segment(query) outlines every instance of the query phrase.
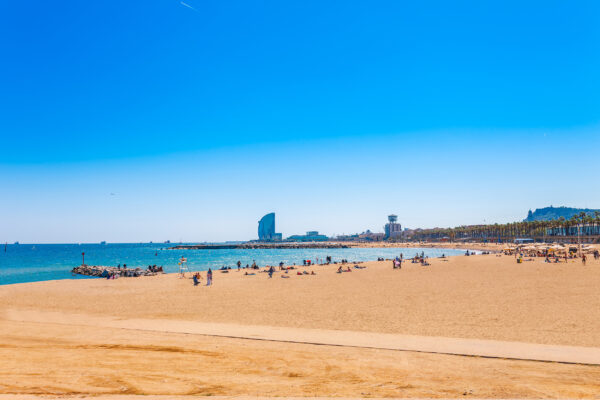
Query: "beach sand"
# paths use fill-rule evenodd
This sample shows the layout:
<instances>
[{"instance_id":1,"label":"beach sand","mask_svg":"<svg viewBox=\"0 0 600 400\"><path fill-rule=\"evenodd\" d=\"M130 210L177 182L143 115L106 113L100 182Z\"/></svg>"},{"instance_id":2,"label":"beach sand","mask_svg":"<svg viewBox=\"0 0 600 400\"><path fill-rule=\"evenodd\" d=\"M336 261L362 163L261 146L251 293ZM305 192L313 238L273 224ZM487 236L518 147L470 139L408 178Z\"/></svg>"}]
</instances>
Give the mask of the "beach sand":
<instances>
[{"instance_id":1,"label":"beach sand","mask_svg":"<svg viewBox=\"0 0 600 400\"><path fill-rule=\"evenodd\" d=\"M122 394L225 395L355 397L452 397L508 398L571 397L597 398L600 394L600 366L577 365L471 357L401 351L250 340L175 333L86 326L82 316L61 324L49 322L15 322L6 316L30 311L113 317L125 321L136 318L226 323L244 325L369 332L512 341L560 345L600 347L600 263L589 259L586 267L578 260L550 265L539 259L517 264L514 257L487 255L431 260L430 268L406 262L402 270L392 270L390 261L363 263L368 268L336 275L337 266L312 266L317 275L293 275L283 280L278 273L271 279L264 273L244 277L243 272L215 273L213 287L194 287L189 279L180 279L173 274L154 277L43 282L1 286L0 300L0 393L75 395Z\"/></svg>"}]
</instances>

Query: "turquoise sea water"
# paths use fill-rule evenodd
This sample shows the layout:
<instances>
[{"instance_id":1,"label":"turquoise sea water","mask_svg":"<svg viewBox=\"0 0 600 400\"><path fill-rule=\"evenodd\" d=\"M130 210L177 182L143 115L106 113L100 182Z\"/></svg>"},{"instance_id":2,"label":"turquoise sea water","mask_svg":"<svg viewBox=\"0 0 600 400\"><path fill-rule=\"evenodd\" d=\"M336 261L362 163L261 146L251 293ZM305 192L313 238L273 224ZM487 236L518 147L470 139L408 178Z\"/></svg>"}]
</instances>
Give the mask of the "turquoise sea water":
<instances>
[{"instance_id":1,"label":"turquoise sea water","mask_svg":"<svg viewBox=\"0 0 600 400\"><path fill-rule=\"evenodd\" d=\"M252 264L254 259L259 266L278 264L280 262L287 264L302 264L302 260L307 259L313 260L330 256L336 261L344 259L351 261L372 261L379 257L393 258L403 253L404 257L411 257L423 251L428 257L438 257L443 254L448 255L464 254L464 250L420 248L359 248L337 249L234 249L212 250L168 250L166 244L22 244L6 246L6 252L3 244L0 248L0 285L28 282L62 279L91 279L70 273L71 269L81 264L84 251L86 264L93 265L115 266L126 264L128 268L145 268L149 265L163 265L165 272L177 272L179 267L177 263L180 256L186 256L190 270L204 270L226 266L234 267L239 259L243 265Z\"/></svg>"}]
</instances>

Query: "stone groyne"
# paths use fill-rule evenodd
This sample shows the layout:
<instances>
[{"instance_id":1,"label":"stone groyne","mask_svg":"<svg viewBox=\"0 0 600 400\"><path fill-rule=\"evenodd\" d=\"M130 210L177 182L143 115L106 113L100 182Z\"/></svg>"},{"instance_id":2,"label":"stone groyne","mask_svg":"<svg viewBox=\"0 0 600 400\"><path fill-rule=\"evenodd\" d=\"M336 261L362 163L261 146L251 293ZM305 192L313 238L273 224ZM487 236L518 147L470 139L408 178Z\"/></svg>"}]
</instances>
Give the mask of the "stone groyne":
<instances>
[{"instance_id":1,"label":"stone groyne","mask_svg":"<svg viewBox=\"0 0 600 400\"><path fill-rule=\"evenodd\" d=\"M346 244L336 243L309 242L311 243L252 243L230 244L220 244L212 245L208 244L190 245L179 245L169 248L173 250L185 249L198 250L227 249L324 249L347 248L352 247Z\"/></svg>"},{"instance_id":2,"label":"stone groyne","mask_svg":"<svg viewBox=\"0 0 600 400\"><path fill-rule=\"evenodd\" d=\"M139 268L131 269L103 266L80 265L80 266L73 268L71 272L77 274L96 277L107 278L113 275L116 277L128 277L151 276L155 275L158 273Z\"/></svg>"}]
</instances>

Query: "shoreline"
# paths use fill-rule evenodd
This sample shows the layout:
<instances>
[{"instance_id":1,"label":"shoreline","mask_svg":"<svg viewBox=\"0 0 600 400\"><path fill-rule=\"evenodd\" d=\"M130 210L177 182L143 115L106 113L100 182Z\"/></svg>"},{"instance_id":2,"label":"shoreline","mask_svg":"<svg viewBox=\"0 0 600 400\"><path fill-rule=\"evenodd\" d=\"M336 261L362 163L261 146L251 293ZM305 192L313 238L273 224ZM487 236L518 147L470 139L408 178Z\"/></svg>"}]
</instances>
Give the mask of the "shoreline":
<instances>
[{"instance_id":1,"label":"shoreline","mask_svg":"<svg viewBox=\"0 0 600 400\"><path fill-rule=\"evenodd\" d=\"M101 273L99 270L106 269L109 273L117 270L117 267L105 265L90 265L86 264L85 266L68 267L66 270L70 271L72 275L70 278L54 279L48 279L35 281L8 283L0 283L0 289L4 286L33 284L43 282L55 282L85 280L89 279L96 280L104 280L108 278L99 274L84 274L73 272L87 268L88 269L96 270ZM119 271L127 271L132 274L128 276L122 276L119 278L141 278L160 275L179 275L179 272L173 271L150 272L141 267L130 266L126 270L122 269ZM344 264L340 261L333 261L329 264L325 263L311 263L311 266L345 265L375 262L379 260L373 259L367 260L347 260ZM223 271L219 268L214 268L209 266L198 269L191 266L186 273L195 272L206 272L210 267L215 273ZM410 249L410 247L387 246L383 247L379 246L367 246L362 248ZM480 250L463 248L452 248L452 250L458 250L465 252L469 251L473 255L479 255ZM284 264L284 267L306 267L309 265L291 264ZM453 255L445 255L446 258L463 256L465 254L455 254ZM260 267L257 271L261 271L272 264L266 264ZM426 249L435 247L412 247L412 249ZM237 267L232 265L229 271L237 271ZM409 258L405 257L403 262L406 263L414 257ZM392 258L384 258L383 261L392 261ZM247 270L251 270L241 266L242 271ZM428 257L428 259L441 258L439 257ZM278 263L274 261L273 266L278 266Z\"/></svg>"},{"instance_id":2,"label":"shoreline","mask_svg":"<svg viewBox=\"0 0 600 400\"><path fill-rule=\"evenodd\" d=\"M26 263L22 266L16 257L12 263L9 257L8 269L4 269L0 275L0 286L39 281L66 280L89 278L89 275L72 275L72 271L92 269L97 270L97 275L101 275L103 268L112 273L119 260L121 265L127 264L127 270L134 275L145 274L149 266L154 265L160 270L161 265L165 272L178 272L180 256L187 258L190 270L218 269L224 266L235 267L238 260L242 260L242 265L251 264L255 261L260 265L278 265L281 261L287 265L302 264L303 259L322 262L330 255L333 262L345 259L349 261L371 261L381 258L388 259L396 257L402 252L406 255L414 256L413 249L399 247L377 248L373 247L334 249L270 249L208 250L206 254L201 250L187 252L183 250L179 252L147 250L142 248L122 249L116 247L111 250L112 254L109 259L100 252L96 253L92 250L86 249L86 268L81 268L82 257L74 258L72 249L59 249L59 253L48 252L44 257L44 264L39 266ZM425 251L431 257L439 256L444 251L437 249L423 248L418 252ZM463 249L444 252L448 255L462 253ZM33 251L29 250L35 258L41 256ZM131 259L128 254L135 254Z\"/></svg>"}]
</instances>

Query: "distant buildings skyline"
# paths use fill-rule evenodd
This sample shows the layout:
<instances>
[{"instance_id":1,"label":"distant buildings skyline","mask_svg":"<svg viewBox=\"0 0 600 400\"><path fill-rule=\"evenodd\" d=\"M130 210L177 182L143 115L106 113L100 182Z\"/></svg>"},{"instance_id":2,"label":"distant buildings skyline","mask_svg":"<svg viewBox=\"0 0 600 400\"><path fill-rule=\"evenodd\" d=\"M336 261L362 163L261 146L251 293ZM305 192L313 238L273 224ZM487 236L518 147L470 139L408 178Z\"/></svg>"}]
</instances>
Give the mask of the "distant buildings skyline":
<instances>
[{"instance_id":1,"label":"distant buildings skyline","mask_svg":"<svg viewBox=\"0 0 600 400\"><path fill-rule=\"evenodd\" d=\"M258 232L258 241L268 242L279 241L285 241L308 242L314 241L341 240L347 241L358 240L371 240L394 239L401 237L402 233L402 225L397 222L398 217L394 214L388 215L388 222L384 228L385 233L374 233L367 229L366 231L360 234L342 235L331 237L321 234L315 230L307 231L305 235L297 234L291 235L284 239L282 233L275 233L275 211L264 215L259 221Z\"/></svg>"}]
</instances>

